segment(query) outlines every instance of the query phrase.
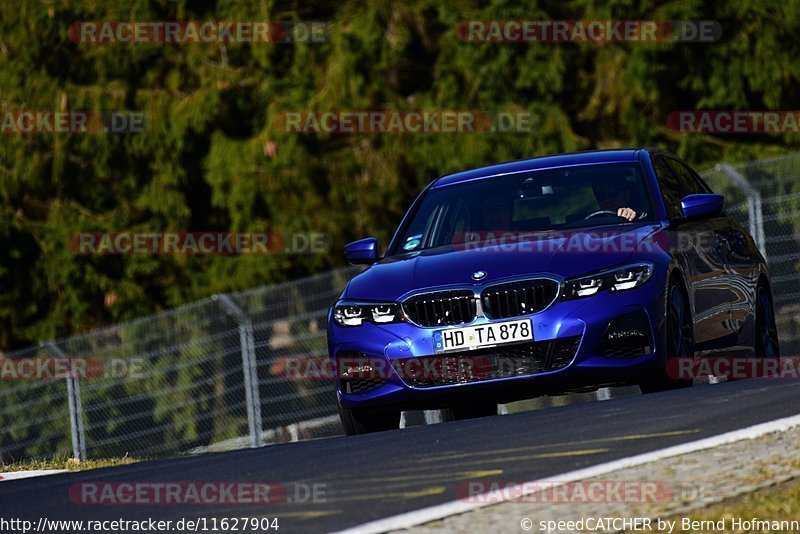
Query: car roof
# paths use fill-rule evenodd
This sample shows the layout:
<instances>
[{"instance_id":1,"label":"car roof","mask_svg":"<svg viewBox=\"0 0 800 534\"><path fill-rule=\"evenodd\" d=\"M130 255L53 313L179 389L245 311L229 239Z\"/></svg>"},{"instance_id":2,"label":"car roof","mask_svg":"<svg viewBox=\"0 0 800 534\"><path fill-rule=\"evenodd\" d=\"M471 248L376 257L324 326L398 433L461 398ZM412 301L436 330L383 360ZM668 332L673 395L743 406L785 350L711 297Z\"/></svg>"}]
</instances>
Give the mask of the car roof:
<instances>
[{"instance_id":1,"label":"car roof","mask_svg":"<svg viewBox=\"0 0 800 534\"><path fill-rule=\"evenodd\" d=\"M638 152L646 149L613 149L609 150L597 150L545 156L492 165L440 177L431 184L431 189L459 183L487 178L500 175L537 170L589 164L622 163L633 162L637 160Z\"/></svg>"}]
</instances>

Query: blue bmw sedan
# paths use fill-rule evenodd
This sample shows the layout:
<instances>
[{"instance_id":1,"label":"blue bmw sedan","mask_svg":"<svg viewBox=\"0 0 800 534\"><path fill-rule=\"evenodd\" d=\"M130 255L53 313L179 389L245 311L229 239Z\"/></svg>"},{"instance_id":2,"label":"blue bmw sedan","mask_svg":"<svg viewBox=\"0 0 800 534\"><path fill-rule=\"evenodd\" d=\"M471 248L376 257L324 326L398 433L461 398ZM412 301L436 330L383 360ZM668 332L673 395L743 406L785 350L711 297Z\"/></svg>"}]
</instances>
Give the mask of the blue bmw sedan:
<instances>
[{"instance_id":1,"label":"blue bmw sedan","mask_svg":"<svg viewBox=\"0 0 800 534\"><path fill-rule=\"evenodd\" d=\"M768 269L750 234L724 213L724 197L713 193L693 169L673 155L658 150L630 149L573 153L506 163L440 177L427 186L413 203L382 256L376 239L367 238L346 245L347 261L368 267L350 281L328 315L328 344L336 379L339 413L347 435L398 428L402 409L442 409L453 420L497 413L497 403L616 385L639 385L644 393L689 385L693 381L674 372L676 362L723 354L754 358L779 356L779 349Z\"/></svg>"}]
</instances>

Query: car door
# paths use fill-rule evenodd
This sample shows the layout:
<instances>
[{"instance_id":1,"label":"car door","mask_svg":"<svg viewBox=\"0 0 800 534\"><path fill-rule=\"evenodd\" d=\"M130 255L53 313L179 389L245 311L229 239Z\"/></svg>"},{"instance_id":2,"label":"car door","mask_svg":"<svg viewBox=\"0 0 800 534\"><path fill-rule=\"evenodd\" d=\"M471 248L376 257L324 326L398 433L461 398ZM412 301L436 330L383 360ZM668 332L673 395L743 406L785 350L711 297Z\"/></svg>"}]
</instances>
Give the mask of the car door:
<instances>
[{"instance_id":1,"label":"car door","mask_svg":"<svg viewBox=\"0 0 800 534\"><path fill-rule=\"evenodd\" d=\"M719 242L724 252L730 284L729 289L730 297L730 326L734 336L726 348L736 351L750 351L753 346L752 333L755 314L755 290L759 273L758 264L760 259L754 241L741 226L730 218L723 215L721 224L717 231L719 235ZM677 173L683 173L687 180L693 181L706 192L712 192L706 183L687 165L682 162L671 160L671 164Z\"/></svg>"},{"instance_id":2,"label":"car door","mask_svg":"<svg viewBox=\"0 0 800 534\"><path fill-rule=\"evenodd\" d=\"M756 289L759 273L758 263L760 260L757 248L751 236L739 225L734 220L729 220L729 228L726 234L728 245L728 262L730 271L731 287L731 326L736 337L730 344L730 348L737 351L751 352L754 346L753 332L755 332L755 304Z\"/></svg>"},{"instance_id":3,"label":"car door","mask_svg":"<svg viewBox=\"0 0 800 534\"><path fill-rule=\"evenodd\" d=\"M726 256L726 246L722 237L727 223L722 216L711 219L683 220L680 201L685 195L706 192L698 189L697 185L683 179L674 169L672 163L677 161L660 155L654 159L654 167L662 192L677 245L676 254L683 265L687 280L694 324L695 352L701 354L716 351L726 346L732 333L730 318L730 279Z\"/></svg>"}]
</instances>

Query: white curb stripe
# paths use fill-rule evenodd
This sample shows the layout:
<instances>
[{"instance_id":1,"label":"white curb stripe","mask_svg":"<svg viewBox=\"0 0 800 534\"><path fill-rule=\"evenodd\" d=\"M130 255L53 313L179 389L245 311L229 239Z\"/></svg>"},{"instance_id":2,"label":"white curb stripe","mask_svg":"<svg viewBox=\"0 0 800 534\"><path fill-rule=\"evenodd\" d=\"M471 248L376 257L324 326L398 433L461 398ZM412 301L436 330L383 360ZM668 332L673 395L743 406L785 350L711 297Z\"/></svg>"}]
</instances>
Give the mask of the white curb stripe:
<instances>
[{"instance_id":1,"label":"white curb stripe","mask_svg":"<svg viewBox=\"0 0 800 534\"><path fill-rule=\"evenodd\" d=\"M770 433L785 431L800 425L800 414L729 432L695 441L641 454L538 480L526 482L509 487L504 495L512 495L516 498L542 491L548 483L552 488L554 479L564 484L607 474L611 472L685 454L729 444L738 441L757 438ZM365 523L339 532L349 534L373 534L409 528L450 516L464 513L513 499L492 495L491 502L467 502L463 500L457 500Z\"/></svg>"},{"instance_id":2,"label":"white curb stripe","mask_svg":"<svg viewBox=\"0 0 800 534\"><path fill-rule=\"evenodd\" d=\"M29 471L18 471L14 472L0 473L0 481L20 479L55 474L65 472L68 470L31 470Z\"/></svg>"}]
</instances>

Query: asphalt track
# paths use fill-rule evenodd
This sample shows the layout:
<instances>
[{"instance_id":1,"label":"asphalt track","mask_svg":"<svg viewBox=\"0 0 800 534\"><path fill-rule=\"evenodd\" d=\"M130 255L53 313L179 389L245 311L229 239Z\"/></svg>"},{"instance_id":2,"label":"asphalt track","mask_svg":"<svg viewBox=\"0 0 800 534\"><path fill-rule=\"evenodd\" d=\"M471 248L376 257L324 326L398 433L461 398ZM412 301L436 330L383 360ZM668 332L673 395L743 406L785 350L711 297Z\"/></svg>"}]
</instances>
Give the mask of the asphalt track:
<instances>
[{"instance_id":1,"label":"asphalt track","mask_svg":"<svg viewBox=\"0 0 800 534\"><path fill-rule=\"evenodd\" d=\"M553 477L562 473L695 440L800 413L800 381L748 380L546 409L523 413L426 426L362 436L337 438L190 457L147 462L133 465L0 483L0 517L28 519L37 522L41 516L50 519L158 519L246 517L278 517L281 532L329 532L460 498L458 487L466 481L480 479L522 481ZM290 502L254 505L84 505L71 502L68 489L78 482L188 482L192 481L267 482L283 484ZM325 493L312 503L295 496L297 485L324 484Z\"/></svg>"}]
</instances>

